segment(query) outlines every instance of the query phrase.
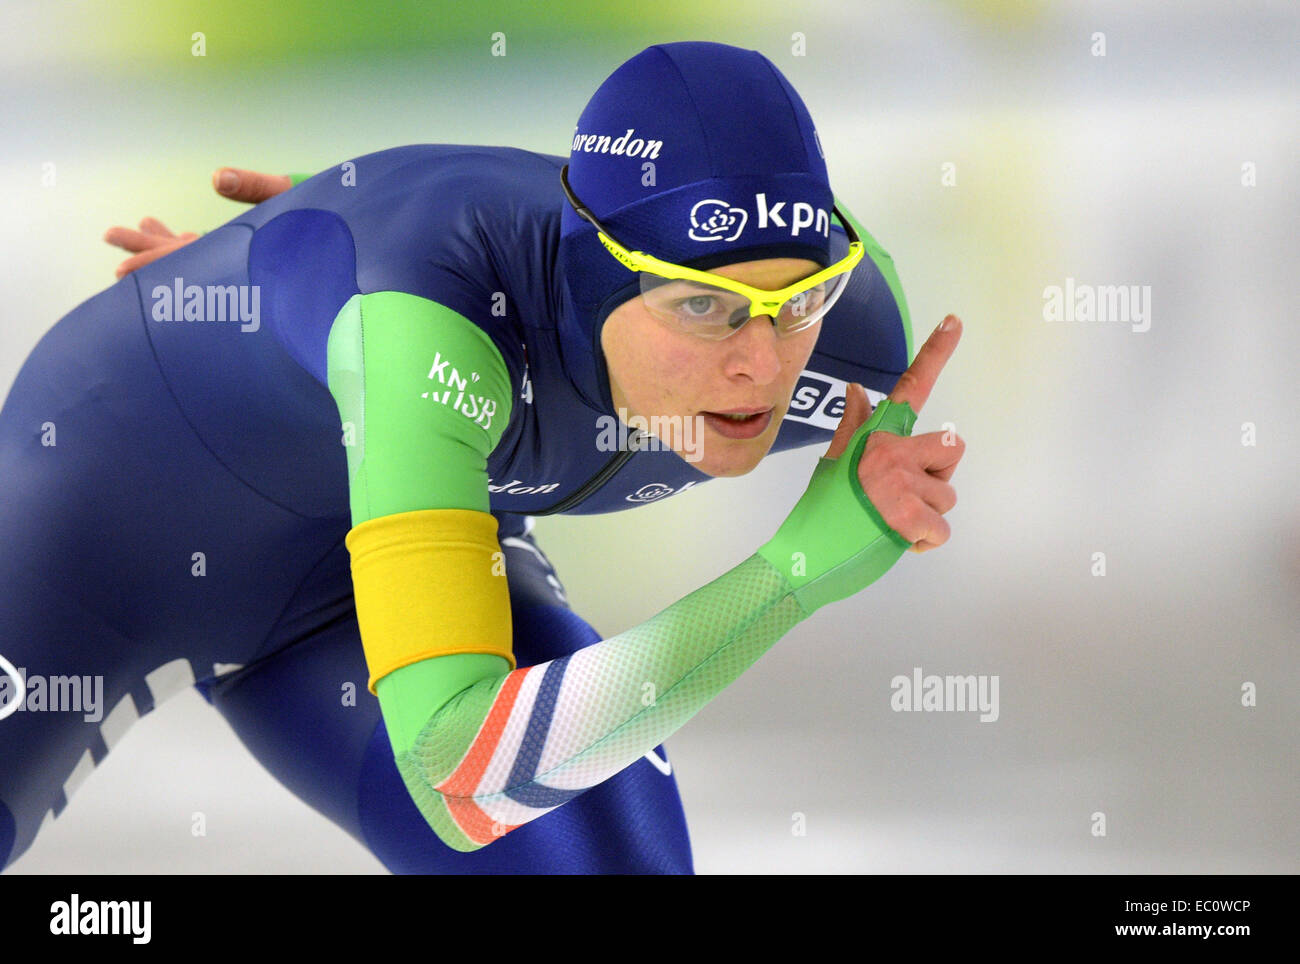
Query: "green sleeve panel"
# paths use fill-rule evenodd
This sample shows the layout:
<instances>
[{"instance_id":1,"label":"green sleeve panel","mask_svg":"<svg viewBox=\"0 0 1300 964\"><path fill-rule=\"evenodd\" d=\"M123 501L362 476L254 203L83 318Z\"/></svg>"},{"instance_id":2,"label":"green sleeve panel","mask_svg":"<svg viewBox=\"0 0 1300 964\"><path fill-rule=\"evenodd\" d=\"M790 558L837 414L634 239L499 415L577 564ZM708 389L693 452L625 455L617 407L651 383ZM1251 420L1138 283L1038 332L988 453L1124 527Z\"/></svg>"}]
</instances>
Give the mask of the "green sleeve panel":
<instances>
[{"instance_id":1,"label":"green sleeve panel","mask_svg":"<svg viewBox=\"0 0 1300 964\"><path fill-rule=\"evenodd\" d=\"M856 471L869 435L876 430L909 436L917 416L907 402L897 403L884 399L851 438L844 453L838 459L820 458L807 490L774 536L756 552L787 579L797 600L808 615L825 605L851 596L884 575L912 544L889 526L865 494Z\"/></svg>"},{"instance_id":2,"label":"green sleeve panel","mask_svg":"<svg viewBox=\"0 0 1300 964\"><path fill-rule=\"evenodd\" d=\"M419 661L400 668L380 679L375 687L390 740L397 756L407 752L414 746L416 738L427 723L452 697L480 681L501 678L511 671L509 663L499 656L480 654L457 654Z\"/></svg>"},{"instance_id":3,"label":"green sleeve panel","mask_svg":"<svg viewBox=\"0 0 1300 964\"><path fill-rule=\"evenodd\" d=\"M507 368L497 348L480 328L459 314L430 300L395 291L353 296L333 322L327 344L328 384L339 410L348 464L352 526L378 517L420 509L451 508L490 511L485 460L498 443L510 416L513 395ZM383 677L376 686L387 729L395 746L409 747L428 718L454 695L484 678L499 678L511 669L502 657L472 653L449 655L408 665Z\"/></svg>"},{"instance_id":4,"label":"green sleeve panel","mask_svg":"<svg viewBox=\"0 0 1300 964\"><path fill-rule=\"evenodd\" d=\"M396 764L416 805L434 831L451 848L467 852L485 846L510 829L539 817L586 789L602 783L663 742L739 676L806 615L786 579L760 556L755 555L635 628L555 660L482 678L445 701L411 742L396 750Z\"/></svg>"},{"instance_id":5,"label":"green sleeve panel","mask_svg":"<svg viewBox=\"0 0 1300 964\"><path fill-rule=\"evenodd\" d=\"M291 186L295 186L315 175L311 173L291 173L287 175L291 181Z\"/></svg>"},{"instance_id":6,"label":"green sleeve panel","mask_svg":"<svg viewBox=\"0 0 1300 964\"><path fill-rule=\"evenodd\" d=\"M885 279L896 301L904 330L906 344L908 365L915 359L915 349L909 311L903 289L892 258L851 213L841 200L837 197L835 203L839 210L852 225L862 240L866 255L872 259Z\"/></svg>"},{"instance_id":7,"label":"green sleeve panel","mask_svg":"<svg viewBox=\"0 0 1300 964\"><path fill-rule=\"evenodd\" d=\"M499 441L510 416L513 394L505 362L488 335L462 315L427 299L398 291L356 295L344 305L333 323L327 343L328 383L339 409L348 461L352 525L396 513L438 508L490 511L486 460Z\"/></svg>"}]
</instances>

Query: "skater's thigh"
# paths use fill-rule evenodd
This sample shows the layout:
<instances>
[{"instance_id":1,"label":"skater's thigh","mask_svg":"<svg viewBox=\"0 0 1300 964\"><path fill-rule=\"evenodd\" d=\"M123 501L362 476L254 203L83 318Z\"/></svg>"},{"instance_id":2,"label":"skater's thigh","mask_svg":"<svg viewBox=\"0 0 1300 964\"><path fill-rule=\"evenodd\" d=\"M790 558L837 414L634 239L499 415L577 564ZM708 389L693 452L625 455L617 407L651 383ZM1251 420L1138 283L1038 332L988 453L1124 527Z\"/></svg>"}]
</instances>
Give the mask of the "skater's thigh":
<instances>
[{"instance_id":1,"label":"skater's thigh","mask_svg":"<svg viewBox=\"0 0 1300 964\"><path fill-rule=\"evenodd\" d=\"M0 757L0 865L11 862L31 845L42 823L61 814L73 792L136 719L170 694L214 673L218 664L243 663L256 656L305 572L333 538L252 491L214 459L181 415L161 377L149 346L135 288L126 280L82 304L46 333L22 366L0 412L0 460L5 494L0 500L0 653L9 665L0 682ZM291 565L283 564L288 546L300 550Z\"/></svg>"}]
</instances>

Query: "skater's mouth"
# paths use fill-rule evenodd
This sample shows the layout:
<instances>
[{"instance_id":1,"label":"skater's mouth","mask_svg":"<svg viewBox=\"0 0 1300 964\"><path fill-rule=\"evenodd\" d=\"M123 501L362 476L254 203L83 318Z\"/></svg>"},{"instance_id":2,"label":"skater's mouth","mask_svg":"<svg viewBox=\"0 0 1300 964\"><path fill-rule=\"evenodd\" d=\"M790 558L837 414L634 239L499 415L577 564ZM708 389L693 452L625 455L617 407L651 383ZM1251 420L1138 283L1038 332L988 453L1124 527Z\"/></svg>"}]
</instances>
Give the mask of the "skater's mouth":
<instances>
[{"instance_id":1,"label":"skater's mouth","mask_svg":"<svg viewBox=\"0 0 1300 964\"><path fill-rule=\"evenodd\" d=\"M724 412L703 411L706 422L715 432L729 438L744 439L756 437L766 430L771 421L773 407L761 408L736 409Z\"/></svg>"}]
</instances>

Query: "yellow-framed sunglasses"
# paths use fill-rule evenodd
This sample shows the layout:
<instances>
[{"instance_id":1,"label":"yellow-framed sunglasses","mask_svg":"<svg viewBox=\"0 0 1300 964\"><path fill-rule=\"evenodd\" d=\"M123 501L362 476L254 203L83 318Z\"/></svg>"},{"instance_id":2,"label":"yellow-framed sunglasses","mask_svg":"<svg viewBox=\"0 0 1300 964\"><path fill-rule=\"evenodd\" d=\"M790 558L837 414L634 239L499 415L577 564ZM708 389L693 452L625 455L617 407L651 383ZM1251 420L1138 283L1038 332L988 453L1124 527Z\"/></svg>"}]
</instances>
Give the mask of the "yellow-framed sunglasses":
<instances>
[{"instance_id":1,"label":"yellow-framed sunglasses","mask_svg":"<svg viewBox=\"0 0 1300 964\"><path fill-rule=\"evenodd\" d=\"M864 247L850 221L832 204L832 211L843 226L850 242L847 257L805 278L777 290L760 289L723 276L661 260L641 251L631 251L615 239L576 195L567 181L567 163L560 172L565 195L577 214L596 228L600 242L620 263L637 274L641 285L641 300L649 313L674 329L715 341L732 335L753 317L770 316L780 336L806 329L824 317L846 288L850 273L864 255Z\"/></svg>"}]
</instances>

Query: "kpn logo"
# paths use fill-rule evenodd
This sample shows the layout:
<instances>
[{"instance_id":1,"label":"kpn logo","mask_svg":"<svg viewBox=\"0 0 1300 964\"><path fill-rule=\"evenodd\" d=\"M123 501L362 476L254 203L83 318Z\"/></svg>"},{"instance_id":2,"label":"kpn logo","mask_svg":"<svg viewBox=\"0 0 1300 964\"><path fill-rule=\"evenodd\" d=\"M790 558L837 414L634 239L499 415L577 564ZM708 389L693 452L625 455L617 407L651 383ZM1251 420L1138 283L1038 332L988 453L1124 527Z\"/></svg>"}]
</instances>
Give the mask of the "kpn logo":
<instances>
[{"instance_id":1,"label":"kpn logo","mask_svg":"<svg viewBox=\"0 0 1300 964\"><path fill-rule=\"evenodd\" d=\"M766 193L756 193L753 206L758 231L774 227L786 229L792 238L810 228L824 237L829 237L830 212L807 202L782 200L770 204ZM688 235L692 240L704 242L713 241L731 242L739 239L750 220L748 210L717 198L708 198L696 202L690 210Z\"/></svg>"},{"instance_id":2,"label":"kpn logo","mask_svg":"<svg viewBox=\"0 0 1300 964\"><path fill-rule=\"evenodd\" d=\"M729 242L738 239L747 222L748 214L744 209L730 206L724 201L716 199L706 199L698 202L691 208L689 237L696 241L707 241L720 240Z\"/></svg>"}]
</instances>

